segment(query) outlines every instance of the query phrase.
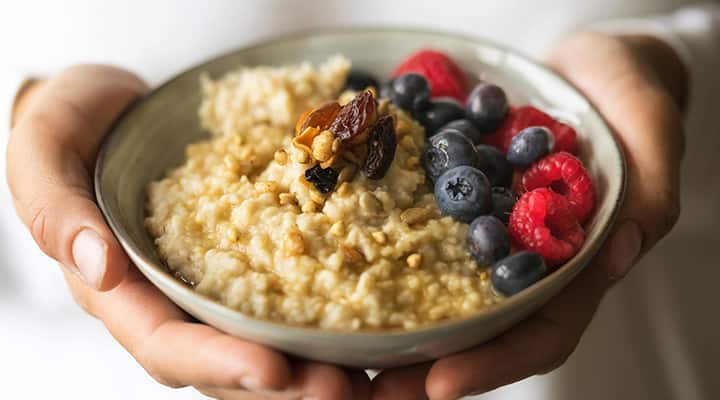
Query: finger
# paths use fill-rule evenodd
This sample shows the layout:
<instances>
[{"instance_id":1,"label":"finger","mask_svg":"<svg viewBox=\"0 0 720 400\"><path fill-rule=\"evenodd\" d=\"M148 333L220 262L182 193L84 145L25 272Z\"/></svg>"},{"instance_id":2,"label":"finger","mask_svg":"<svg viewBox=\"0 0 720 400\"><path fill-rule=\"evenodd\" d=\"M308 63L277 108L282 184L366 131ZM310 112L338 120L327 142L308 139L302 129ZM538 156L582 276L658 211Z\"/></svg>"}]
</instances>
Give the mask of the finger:
<instances>
[{"instance_id":1,"label":"finger","mask_svg":"<svg viewBox=\"0 0 720 400\"><path fill-rule=\"evenodd\" d=\"M533 316L517 325L496 339L466 352L439 360L433 365L427 377L426 390L431 399L453 399L472 393L483 393L501 386L512 383L530 376L551 371L562 365L574 350L606 291L614 282L614 277L608 276L607 271L613 269L628 269L637 258L641 248L639 240L634 244L628 244L630 240L625 224L621 224L614 232L600 250L595 260L575 278L571 284Z\"/></svg>"},{"instance_id":2,"label":"finger","mask_svg":"<svg viewBox=\"0 0 720 400\"><path fill-rule=\"evenodd\" d=\"M239 339L225 334L204 324L190 322L186 315L135 270L131 269L123 282L110 292L96 292L84 285L72 275L66 274L71 289L80 304L84 305L90 313L101 319L115 338L157 381L172 387L191 386L257 390L279 390L285 388L290 381L290 368L286 359L278 353L266 347Z\"/></svg>"},{"instance_id":3,"label":"finger","mask_svg":"<svg viewBox=\"0 0 720 400\"><path fill-rule=\"evenodd\" d=\"M372 400L391 400L395 399L402 400L408 399L417 400L427 398L425 387L425 379L433 363L426 363L407 367L396 368L383 370L380 374L373 379L372 384L373 390Z\"/></svg>"},{"instance_id":4,"label":"finger","mask_svg":"<svg viewBox=\"0 0 720 400\"><path fill-rule=\"evenodd\" d=\"M88 66L69 69L37 90L13 129L8 146L8 181L18 213L39 246L45 253L80 273L89 286L102 290L110 289L120 282L128 267L129 261L107 226L94 201L91 183L91 172L98 145L114 120L125 107L145 90L144 84L131 74L115 69Z\"/></svg>"},{"instance_id":5,"label":"finger","mask_svg":"<svg viewBox=\"0 0 720 400\"><path fill-rule=\"evenodd\" d=\"M353 383L347 373L338 367L318 362L302 361L295 361L292 370L293 378L288 390L301 392L303 397L308 399L327 400L354 399ZM356 375L354 379L359 380L360 376ZM366 374L365 380L369 382Z\"/></svg>"},{"instance_id":6,"label":"finger","mask_svg":"<svg viewBox=\"0 0 720 400\"><path fill-rule=\"evenodd\" d=\"M643 233L643 249L647 250L669 231L676 222L680 212L679 193L680 165L684 151L684 141L681 115L675 100L664 88L652 69L633 54L631 47L625 46L619 41L599 35L588 34L576 36L568 40L552 54L549 61L552 66L576 85L595 105L610 124L624 148L628 170L628 189L621 218L634 218L639 224ZM606 49L602 51L587 51L588 46ZM613 63L603 62L608 59L614 59Z\"/></svg>"},{"instance_id":7,"label":"finger","mask_svg":"<svg viewBox=\"0 0 720 400\"><path fill-rule=\"evenodd\" d=\"M300 393L290 392L279 392L263 391L254 393L243 389L230 389L219 387L198 387L197 390L210 398L224 400L302 400Z\"/></svg>"}]
</instances>

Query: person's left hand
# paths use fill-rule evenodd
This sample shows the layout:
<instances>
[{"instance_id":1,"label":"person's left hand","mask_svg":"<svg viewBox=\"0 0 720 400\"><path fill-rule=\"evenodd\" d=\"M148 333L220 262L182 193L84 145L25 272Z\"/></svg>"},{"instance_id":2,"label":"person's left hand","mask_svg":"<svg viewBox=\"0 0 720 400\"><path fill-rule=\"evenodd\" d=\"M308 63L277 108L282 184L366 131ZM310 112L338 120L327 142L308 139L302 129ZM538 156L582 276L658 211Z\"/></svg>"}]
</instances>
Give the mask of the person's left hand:
<instances>
[{"instance_id":1,"label":"person's left hand","mask_svg":"<svg viewBox=\"0 0 720 400\"><path fill-rule=\"evenodd\" d=\"M419 399L446 400L484 392L538 374L546 373L562 365L575 348L605 293L612 285L625 275L641 254L647 251L672 228L679 215L679 171L683 150L683 137L680 108L684 101L686 73L677 55L664 43L648 37L613 37L596 34L579 34L564 41L551 54L549 64L574 83L587 95L608 121L624 148L628 165L628 186L625 201L615 228L593 262L562 292L535 314L495 339L470 350L429 363L382 371L373 381L373 399Z\"/></svg>"}]
</instances>

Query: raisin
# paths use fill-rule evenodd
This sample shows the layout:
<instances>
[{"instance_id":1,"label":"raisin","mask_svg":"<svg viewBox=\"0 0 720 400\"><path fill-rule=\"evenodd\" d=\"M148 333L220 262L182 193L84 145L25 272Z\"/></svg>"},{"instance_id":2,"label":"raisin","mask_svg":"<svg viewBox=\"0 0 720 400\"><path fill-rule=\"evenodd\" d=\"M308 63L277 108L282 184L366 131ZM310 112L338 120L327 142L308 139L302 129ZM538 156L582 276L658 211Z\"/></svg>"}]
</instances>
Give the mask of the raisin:
<instances>
[{"instance_id":1,"label":"raisin","mask_svg":"<svg viewBox=\"0 0 720 400\"><path fill-rule=\"evenodd\" d=\"M334 102L328 102L313 110L305 113L298 121L296 127L296 131L298 134L304 131L308 127L316 127L321 131L327 129L335 119L341 107L338 103L333 101Z\"/></svg>"},{"instance_id":2,"label":"raisin","mask_svg":"<svg viewBox=\"0 0 720 400\"><path fill-rule=\"evenodd\" d=\"M304 175L306 180L311 183L321 193L325 194L333 191L337 183L339 173L331 167L323 168L318 164L306 170Z\"/></svg>"},{"instance_id":3,"label":"raisin","mask_svg":"<svg viewBox=\"0 0 720 400\"><path fill-rule=\"evenodd\" d=\"M380 118L371 130L368 139L368 153L363 167L363 171L368 178L377 180L383 178L387 172L394 158L397 143L394 120L392 116L387 115Z\"/></svg>"},{"instance_id":4,"label":"raisin","mask_svg":"<svg viewBox=\"0 0 720 400\"><path fill-rule=\"evenodd\" d=\"M334 134L344 142L352 145L361 143L367 139L369 129L377 118L377 103L371 91L365 90L357 95L353 100L342 107L329 128Z\"/></svg>"}]
</instances>

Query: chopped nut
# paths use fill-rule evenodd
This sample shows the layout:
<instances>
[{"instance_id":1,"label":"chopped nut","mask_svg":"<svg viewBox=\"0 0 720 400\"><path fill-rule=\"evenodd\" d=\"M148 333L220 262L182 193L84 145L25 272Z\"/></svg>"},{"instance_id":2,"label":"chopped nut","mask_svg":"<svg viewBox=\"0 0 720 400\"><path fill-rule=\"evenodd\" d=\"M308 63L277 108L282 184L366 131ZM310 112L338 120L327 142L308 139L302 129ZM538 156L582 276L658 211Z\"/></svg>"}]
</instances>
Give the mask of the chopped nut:
<instances>
[{"instance_id":1,"label":"chopped nut","mask_svg":"<svg viewBox=\"0 0 720 400\"><path fill-rule=\"evenodd\" d=\"M421 266L422 262L422 257L419 253L416 253L409 255L406 260L407 263L410 268L418 268Z\"/></svg>"},{"instance_id":2,"label":"chopped nut","mask_svg":"<svg viewBox=\"0 0 720 400\"><path fill-rule=\"evenodd\" d=\"M338 182L347 182L352 180L355 175L357 171L357 167L356 166L352 164L348 164L340 170L338 178Z\"/></svg>"},{"instance_id":3,"label":"chopped nut","mask_svg":"<svg viewBox=\"0 0 720 400\"><path fill-rule=\"evenodd\" d=\"M293 204L297 204L297 199L294 194L290 193L280 193L278 197L281 205Z\"/></svg>"},{"instance_id":4,"label":"chopped nut","mask_svg":"<svg viewBox=\"0 0 720 400\"><path fill-rule=\"evenodd\" d=\"M375 241L379 244L383 245L387 243L387 236L384 232L380 231L376 231L376 232L371 233L371 235Z\"/></svg>"},{"instance_id":5,"label":"chopped nut","mask_svg":"<svg viewBox=\"0 0 720 400\"><path fill-rule=\"evenodd\" d=\"M363 254L353 247L344 245L341 245L340 248L344 256L344 260L349 263L353 264L366 261Z\"/></svg>"},{"instance_id":6,"label":"chopped nut","mask_svg":"<svg viewBox=\"0 0 720 400\"><path fill-rule=\"evenodd\" d=\"M348 183L346 182L344 182L340 184L336 191L337 195L344 197L350 193L350 188Z\"/></svg>"},{"instance_id":7,"label":"chopped nut","mask_svg":"<svg viewBox=\"0 0 720 400\"><path fill-rule=\"evenodd\" d=\"M331 226L329 230L332 235L337 236L343 236L345 233L344 225L342 221L337 221Z\"/></svg>"},{"instance_id":8,"label":"chopped nut","mask_svg":"<svg viewBox=\"0 0 720 400\"><path fill-rule=\"evenodd\" d=\"M332 145L331 149L333 154L337 154L340 149L342 143L341 139L337 138L335 138L332 143Z\"/></svg>"},{"instance_id":9,"label":"chopped nut","mask_svg":"<svg viewBox=\"0 0 720 400\"><path fill-rule=\"evenodd\" d=\"M227 231L227 235L228 239L232 242L236 242L238 239L238 231L234 226L230 226Z\"/></svg>"},{"instance_id":10,"label":"chopped nut","mask_svg":"<svg viewBox=\"0 0 720 400\"><path fill-rule=\"evenodd\" d=\"M268 181L264 182L256 182L254 186L256 191L260 193L275 193L279 191L279 186L277 182L273 181Z\"/></svg>"},{"instance_id":11,"label":"chopped nut","mask_svg":"<svg viewBox=\"0 0 720 400\"><path fill-rule=\"evenodd\" d=\"M294 160L299 163L301 164L305 164L310 162L311 160L310 154L309 154L303 149L298 148L294 154Z\"/></svg>"},{"instance_id":12,"label":"chopped nut","mask_svg":"<svg viewBox=\"0 0 720 400\"><path fill-rule=\"evenodd\" d=\"M312 190L314 191L310 191L310 197L313 202L319 205L323 205L325 202L325 197L317 191Z\"/></svg>"},{"instance_id":13,"label":"chopped nut","mask_svg":"<svg viewBox=\"0 0 720 400\"><path fill-rule=\"evenodd\" d=\"M382 204L371 192L366 192L361 195L359 199L359 203L362 209L366 212L371 214L375 214L382 210Z\"/></svg>"},{"instance_id":14,"label":"chopped nut","mask_svg":"<svg viewBox=\"0 0 720 400\"><path fill-rule=\"evenodd\" d=\"M410 124L403 118L399 118L396 125L396 131L399 136L403 136L404 135L410 131Z\"/></svg>"},{"instance_id":15,"label":"chopped nut","mask_svg":"<svg viewBox=\"0 0 720 400\"><path fill-rule=\"evenodd\" d=\"M420 162L419 158L415 156L410 156L406 161L406 166L410 168L415 168L419 166Z\"/></svg>"},{"instance_id":16,"label":"chopped nut","mask_svg":"<svg viewBox=\"0 0 720 400\"><path fill-rule=\"evenodd\" d=\"M316 212L318 208L318 204L313 201L307 201L302 207L301 209L303 213L312 213Z\"/></svg>"},{"instance_id":17,"label":"chopped nut","mask_svg":"<svg viewBox=\"0 0 720 400\"><path fill-rule=\"evenodd\" d=\"M403 211L400 215L401 221L409 225L426 221L430 217L432 212L428 209L424 208L410 208Z\"/></svg>"},{"instance_id":18,"label":"chopped nut","mask_svg":"<svg viewBox=\"0 0 720 400\"><path fill-rule=\"evenodd\" d=\"M401 148L402 147L409 152L417 152L417 148L414 141L410 135L404 135L400 141Z\"/></svg>"},{"instance_id":19,"label":"chopped nut","mask_svg":"<svg viewBox=\"0 0 720 400\"><path fill-rule=\"evenodd\" d=\"M312 145L313 157L317 160L323 162L331 158L333 154L332 148L335 139L333 133L327 130L325 130L313 139Z\"/></svg>"},{"instance_id":20,"label":"chopped nut","mask_svg":"<svg viewBox=\"0 0 720 400\"><path fill-rule=\"evenodd\" d=\"M239 156L239 159L245 161L253 159L255 156L255 151L252 147L246 146L241 149Z\"/></svg>"},{"instance_id":21,"label":"chopped nut","mask_svg":"<svg viewBox=\"0 0 720 400\"><path fill-rule=\"evenodd\" d=\"M225 166L229 171L233 173L237 173L239 171L240 167L240 166L237 159L233 156L228 154L223 158L223 162Z\"/></svg>"},{"instance_id":22,"label":"chopped nut","mask_svg":"<svg viewBox=\"0 0 720 400\"><path fill-rule=\"evenodd\" d=\"M479 279L482 281L486 281L489 280L489 273L486 271L482 271L479 275Z\"/></svg>"},{"instance_id":23,"label":"chopped nut","mask_svg":"<svg viewBox=\"0 0 720 400\"><path fill-rule=\"evenodd\" d=\"M381 115L387 114L389 111L389 107L390 101L387 99L383 99L378 101L378 114Z\"/></svg>"},{"instance_id":24,"label":"chopped nut","mask_svg":"<svg viewBox=\"0 0 720 400\"><path fill-rule=\"evenodd\" d=\"M302 235L300 231L296 227L289 230L283 243L283 251L286 256L295 256L300 255L304 253L304 240Z\"/></svg>"},{"instance_id":25,"label":"chopped nut","mask_svg":"<svg viewBox=\"0 0 720 400\"><path fill-rule=\"evenodd\" d=\"M286 165L288 160L288 155L285 149L280 149L275 152L274 157L275 162L282 166Z\"/></svg>"}]
</instances>

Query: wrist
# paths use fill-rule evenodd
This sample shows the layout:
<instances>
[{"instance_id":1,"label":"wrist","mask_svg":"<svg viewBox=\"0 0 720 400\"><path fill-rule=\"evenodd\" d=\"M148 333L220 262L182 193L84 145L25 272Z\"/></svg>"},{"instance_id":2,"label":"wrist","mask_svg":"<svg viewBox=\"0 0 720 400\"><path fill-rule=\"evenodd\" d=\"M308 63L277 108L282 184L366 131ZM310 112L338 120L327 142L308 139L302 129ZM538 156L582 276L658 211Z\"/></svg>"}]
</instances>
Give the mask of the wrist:
<instances>
[{"instance_id":1,"label":"wrist","mask_svg":"<svg viewBox=\"0 0 720 400\"><path fill-rule=\"evenodd\" d=\"M659 83L672 97L680 110L684 109L688 100L690 78L688 68L674 49L667 43L661 39L650 35L634 34L627 34L618 36L630 49L648 68L654 72Z\"/></svg>"}]
</instances>

